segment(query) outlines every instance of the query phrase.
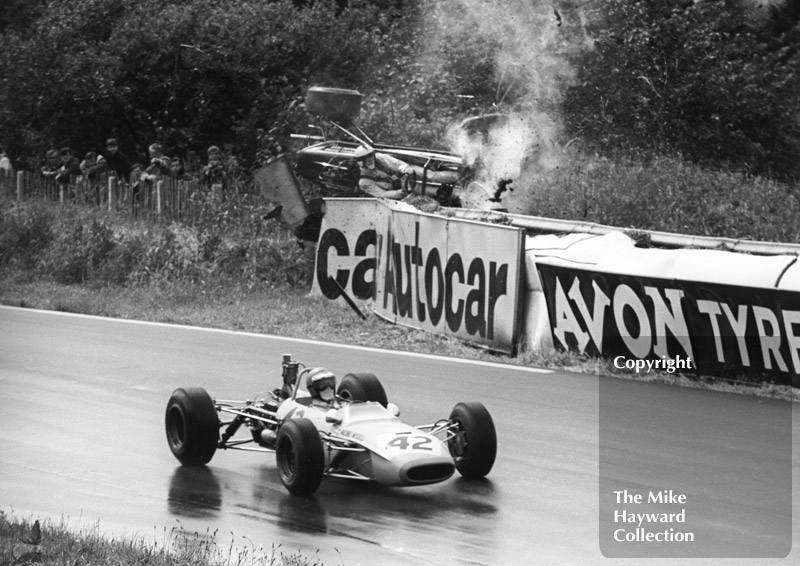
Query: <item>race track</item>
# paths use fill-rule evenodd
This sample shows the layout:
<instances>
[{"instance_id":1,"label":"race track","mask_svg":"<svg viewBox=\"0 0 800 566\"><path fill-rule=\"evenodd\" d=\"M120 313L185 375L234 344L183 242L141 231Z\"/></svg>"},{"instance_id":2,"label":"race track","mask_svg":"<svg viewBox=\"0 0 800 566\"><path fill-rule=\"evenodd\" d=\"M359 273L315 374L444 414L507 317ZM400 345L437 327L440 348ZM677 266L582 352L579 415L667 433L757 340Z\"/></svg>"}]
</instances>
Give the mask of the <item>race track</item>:
<instances>
[{"instance_id":1,"label":"race track","mask_svg":"<svg viewBox=\"0 0 800 566\"><path fill-rule=\"evenodd\" d=\"M701 540L695 547L722 565L798 563L798 550L787 554L798 523L797 466L791 463L800 443L799 424L788 403L561 372L545 372L498 364L479 363L275 337L0 307L0 509L20 517L65 519L74 525L97 525L104 532L172 542L185 536L213 537L219 547L280 547L281 552L315 554L326 564L365 565L611 564L608 545L600 545L600 500L608 505L609 489L691 489L687 512ZM247 397L280 385L280 358L286 352L309 365L324 365L339 375L356 370L376 373L407 423L424 424L446 416L457 401L480 400L490 409L498 431L498 459L489 477L480 483L457 479L427 487L394 489L327 479L313 498L291 498L281 484L271 455L218 451L208 468L182 469L167 448L163 427L163 411L172 389L185 385L202 385L214 396L231 399ZM689 551L685 558L673 558L668 564L707 564Z\"/></svg>"}]
</instances>

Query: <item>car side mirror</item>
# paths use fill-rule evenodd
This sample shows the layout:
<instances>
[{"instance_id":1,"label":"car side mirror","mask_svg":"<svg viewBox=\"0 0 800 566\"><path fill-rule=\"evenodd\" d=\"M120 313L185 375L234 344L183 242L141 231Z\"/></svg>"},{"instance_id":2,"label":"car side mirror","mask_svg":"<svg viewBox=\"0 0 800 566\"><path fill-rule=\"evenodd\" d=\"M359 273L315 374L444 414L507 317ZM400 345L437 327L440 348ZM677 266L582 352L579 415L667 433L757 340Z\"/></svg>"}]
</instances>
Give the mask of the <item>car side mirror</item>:
<instances>
[{"instance_id":1,"label":"car side mirror","mask_svg":"<svg viewBox=\"0 0 800 566\"><path fill-rule=\"evenodd\" d=\"M400 413L400 409L399 408L396 404L392 403L388 403L386 408L393 416L398 417L399 417Z\"/></svg>"},{"instance_id":2,"label":"car side mirror","mask_svg":"<svg viewBox=\"0 0 800 566\"><path fill-rule=\"evenodd\" d=\"M332 408L327 411L326 416L326 422L334 424L341 424L342 420L342 416L338 410Z\"/></svg>"}]
</instances>

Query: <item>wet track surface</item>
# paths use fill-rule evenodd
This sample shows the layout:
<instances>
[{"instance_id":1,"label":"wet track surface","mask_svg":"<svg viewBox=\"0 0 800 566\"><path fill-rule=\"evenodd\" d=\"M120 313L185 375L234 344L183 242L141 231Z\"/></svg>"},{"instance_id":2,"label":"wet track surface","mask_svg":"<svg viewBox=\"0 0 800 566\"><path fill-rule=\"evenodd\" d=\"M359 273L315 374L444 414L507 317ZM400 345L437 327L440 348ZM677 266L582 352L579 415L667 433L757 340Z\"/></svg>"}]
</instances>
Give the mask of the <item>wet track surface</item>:
<instances>
[{"instance_id":1,"label":"wet track surface","mask_svg":"<svg viewBox=\"0 0 800 566\"><path fill-rule=\"evenodd\" d=\"M326 564L598 564L608 562L598 546L600 382L595 376L551 373L252 335L0 308L0 508L22 517L49 517L76 525L95 525L107 532L164 541L210 537L220 546L268 548L280 544L282 552L316 555ZM163 429L163 410L174 387L197 384L223 399L245 398L279 385L280 356L288 352L309 365L325 365L339 375L353 371L376 372L406 423L426 424L447 416L457 401L480 400L490 409L498 431L498 460L486 481L470 482L456 478L435 486L393 489L342 480L325 480L313 498L289 497L279 480L272 455L219 450L208 467L181 468L168 450ZM643 455L664 459L691 476L696 470L733 486L745 485L753 473L762 474L765 482L785 481L769 444L770 432L756 426L764 414L785 418L785 404L614 380L603 383L604 399L620 399L602 410L626 415L622 444L603 445L615 456L614 479L638 485L650 471ZM746 513L766 546L785 547L786 515L772 492L720 494L701 484L698 494L709 521L735 512ZM730 442L705 470L701 455L709 448L691 438L710 421L731 432ZM670 421L675 435L654 454L653 427L664 427ZM759 471L742 465L743 460L766 463ZM718 542L737 552L735 539ZM797 454L797 434L787 447ZM735 432L725 419L734 414ZM758 559L729 563L762 564ZM797 552L777 562L797 560ZM688 559L669 563L701 564ZM798 475L789 458L790 475Z\"/></svg>"}]
</instances>

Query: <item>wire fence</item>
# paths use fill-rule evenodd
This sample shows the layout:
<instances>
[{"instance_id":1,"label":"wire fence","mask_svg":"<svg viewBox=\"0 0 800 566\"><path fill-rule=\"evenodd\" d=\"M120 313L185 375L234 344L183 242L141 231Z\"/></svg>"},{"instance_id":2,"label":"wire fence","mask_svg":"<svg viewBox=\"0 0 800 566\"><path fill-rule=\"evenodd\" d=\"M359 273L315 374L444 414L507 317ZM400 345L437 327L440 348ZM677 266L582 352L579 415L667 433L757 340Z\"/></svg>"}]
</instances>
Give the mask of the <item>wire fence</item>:
<instances>
[{"instance_id":1,"label":"wire fence","mask_svg":"<svg viewBox=\"0 0 800 566\"><path fill-rule=\"evenodd\" d=\"M237 199L252 192L237 184L227 191L220 185L208 186L195 179L160 178L154 181L131 180L125 181L104 173L93 178L73 177L66 183L59 183L52 178L26 171L8 172L0 169L0 197L17 201L32 200L36 199L98 207L121 213L127 213L136 218L171 221L178 220L191 223L192 219L203 212L196 204L201 201L206 205L208 199L196 199L197 195L214 196L222 203L227 199Z\"/></svg>"}]
</instances>

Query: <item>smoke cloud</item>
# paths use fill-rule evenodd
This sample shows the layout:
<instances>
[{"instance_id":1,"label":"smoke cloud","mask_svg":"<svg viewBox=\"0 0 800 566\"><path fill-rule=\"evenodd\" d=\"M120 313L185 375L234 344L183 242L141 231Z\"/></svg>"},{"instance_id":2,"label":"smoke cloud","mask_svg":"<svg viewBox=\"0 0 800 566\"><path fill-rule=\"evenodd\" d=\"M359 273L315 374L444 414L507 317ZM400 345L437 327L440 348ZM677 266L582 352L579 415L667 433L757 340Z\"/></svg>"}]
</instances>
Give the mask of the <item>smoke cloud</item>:
<instances>
[{"instance_id":1,"label":"smoke cloud","mask_svg":"<svg viewBox=\"0 0 800 566\"><path fill-rule=\"evenodd\" d=\"M479 180L493 190L496 182L501 179L515 179L514 187L520 188L531 182L537 171L550 170L558 167L561 154L559 142L562 129L558 110L560 98L565 88L574 78L574 71L568 62L568 56L576 50L586 48L586 41L578 8L572 6L573 0L563 0L557 7L552 1L538 0L437 0L428 27L428 49L430 60L446 60L442 55L450 48L466 41L471 45L484 45L493 53L494 103L496 112L506 114L507 118L481 124L488 127L482 132L469 130L456 124L451 127L447 137L451 150L464 156L471 165L480 160L484 177ZM467 122L470 129L478 130L475 123Z\"/></svg>"}]
</instances>

